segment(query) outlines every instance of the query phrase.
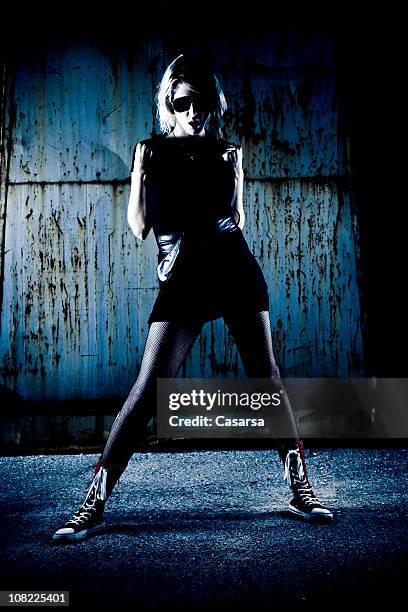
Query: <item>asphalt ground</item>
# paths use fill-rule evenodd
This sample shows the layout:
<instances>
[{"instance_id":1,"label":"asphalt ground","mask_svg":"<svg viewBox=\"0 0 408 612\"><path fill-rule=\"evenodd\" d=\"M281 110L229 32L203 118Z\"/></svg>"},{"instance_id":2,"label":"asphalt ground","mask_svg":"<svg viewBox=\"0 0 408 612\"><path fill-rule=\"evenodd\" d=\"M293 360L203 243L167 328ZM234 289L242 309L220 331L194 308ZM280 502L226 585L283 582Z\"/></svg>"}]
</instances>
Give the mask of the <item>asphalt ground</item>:
<instances>
[{"instance_id":1,"label":"asphalt ground","mask_svg":"<svg viewBox=\"0 0 408 612\"><path fill-rule=\"evenodd\" d=\"M330 610L359 605L364 609L395 605L405 594L407 580L408 518L407 500L408 482L408 449L325 448L306 451L310 480L318 495L333 511L334 521L330 524L309 524L291 517L286 510L290 495L277 454L274 450L243 450L136 453L108 502L106 511L107 529L78 544L55 544L51 536L78 508L90 483L97 455L48 455L0 458L2 515L1 524L1 590L47 590L70 591L70 608L88 605L93 611L102 606L116 606L120 609L157 610L235 609L239 606L256 610L300 605L301 610L318 610L319 604Z\"/></svg>"}]
</instances>

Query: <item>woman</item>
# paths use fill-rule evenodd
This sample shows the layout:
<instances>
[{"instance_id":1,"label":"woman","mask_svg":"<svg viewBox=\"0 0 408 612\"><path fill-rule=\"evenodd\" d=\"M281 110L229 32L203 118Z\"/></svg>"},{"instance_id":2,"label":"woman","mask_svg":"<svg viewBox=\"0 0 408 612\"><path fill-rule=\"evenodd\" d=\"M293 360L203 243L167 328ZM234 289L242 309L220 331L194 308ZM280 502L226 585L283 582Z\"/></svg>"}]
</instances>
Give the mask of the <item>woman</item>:
<instances>
[{"instance_id":1,"label":"woman","mask_svg":"<svg viewBox=\"0 0 408 612\"><path fill-rule=\"evenodd\" d=\"M131 190L128 209L128 222L136 237L143 241L153 228L159 251L157 272L160 290L148 320L149 329L138 378L113 424L108 440L95 468L95 475L82 506L66 524L54 534L54 540L77 541L104 527L103 513L106 501L133 453L135 432L145 425L156 402L156 379L175 376L201 331L203 323L222 316L235 340L247 375L256 378L271 378L281 386L280 375L273 353L269 314L268 290L261 269L249 249L241 231L244 225L242 150L219 137L221 117L226 108L226 101L215 75L197 60L180 55L167 67L158 92L158 112L162 135L137 143L133 160ZM308 481L302 443L298 438L295 417L286 394L282 401L292 437L278 442L278 451L293 493L289 511L305 520L332 519L332 514L316 498Z\"/></svg>"}]
</instances>

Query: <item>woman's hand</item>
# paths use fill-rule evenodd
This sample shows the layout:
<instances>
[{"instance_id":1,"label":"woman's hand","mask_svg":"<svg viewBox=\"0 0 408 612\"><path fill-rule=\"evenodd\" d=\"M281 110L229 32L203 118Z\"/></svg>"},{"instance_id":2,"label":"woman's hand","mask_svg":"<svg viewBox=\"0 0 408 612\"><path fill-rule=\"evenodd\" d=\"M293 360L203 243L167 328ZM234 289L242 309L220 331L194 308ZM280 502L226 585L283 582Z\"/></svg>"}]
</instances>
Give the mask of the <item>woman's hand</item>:
<instances>
[{"instance_id":1,"label":"woman's hand","mask_svg":"<svg viewBox=\"0 0 408 612\"><path fill-rule=\"evenodd\" d=\"M137 169L140 173L145 174L149 167L149 163L152 158L152 149L145 143L138 143L136 147L134 163L133 168L133 172Z\"/></svg>"},{"instance_id":2,"label":"woman's hand","mask_svg":"<svg viewBox=\"0 0 408 612\"><path fill-rule=\"evenodd\" d=\"M236 173L240 167L242 170L242 149L243 148L231 145L227 149L222 156L224 160L232 166Z\"/></svg>"}]
</instances>

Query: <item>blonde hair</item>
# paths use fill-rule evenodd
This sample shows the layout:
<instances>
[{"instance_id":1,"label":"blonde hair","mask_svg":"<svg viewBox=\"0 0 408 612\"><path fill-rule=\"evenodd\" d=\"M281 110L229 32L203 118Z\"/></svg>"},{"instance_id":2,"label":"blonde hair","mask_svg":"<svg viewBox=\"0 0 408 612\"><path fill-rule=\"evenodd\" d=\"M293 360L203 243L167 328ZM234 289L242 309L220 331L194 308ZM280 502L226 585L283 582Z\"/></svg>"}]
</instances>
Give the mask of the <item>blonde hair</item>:
<instances>
[{"instance_id":1,"label":"blonde hair","mask_svg":"<svg viewBox=\"0 0 408 612\"><path fill-rule=\"evenodd\" d=\"M208 99L210 116L209 127L216 134L221 136L221 118L227 108L225 97L216 75L209 70L202 60L196 57L179 54L169 65L165 71L160 84L156 98L157 102L157 115L159 119L160 128L163 133L170 133L176 124L172 103L175 90L179 84L188 85L192 90L205 95Z\"/></svg>"}]
</instances>

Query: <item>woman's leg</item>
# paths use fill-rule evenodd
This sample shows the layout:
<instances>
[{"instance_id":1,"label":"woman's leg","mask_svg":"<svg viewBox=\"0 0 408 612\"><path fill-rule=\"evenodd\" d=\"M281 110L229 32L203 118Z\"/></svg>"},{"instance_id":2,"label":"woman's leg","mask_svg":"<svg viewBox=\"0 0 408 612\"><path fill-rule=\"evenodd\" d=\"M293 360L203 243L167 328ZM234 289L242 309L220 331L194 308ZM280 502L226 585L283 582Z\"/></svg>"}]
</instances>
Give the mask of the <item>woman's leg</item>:
<instances>
[{"instance_id":1,"label":"woman's leg","mask_svg":"<svg viewBox=\"0 0 408 612\"><path fill-rule=\"evenodd\" d=\"M225 316L225 321L236 343L247 376L253 378L269 378L273 380L272 386L278 390L284 390L273 349L269 314L268 310L248 315L243 313ZM280 457L285 459L288 449L297 448L299 440L298 430L295 415L286 393L281 396L281 416L286 422L281 424L288 437L277 439L277 447Z\"/></svg>"},{"instance_id":2,"label":"woman's leg","mask_svg":"<svg viewBox=\"0 0 408 612\"><path fill-rule=\"evenodd\" d=\"M176 376L181 366L201 331L202 327L201 323L183 324L172 322L153 322L150 326L138 377L114 422L104 449L96 467L96 473L101 465L113 469L115 478L124 470L134 451L135 434L146 425L148 421L156 412L156 386L157 378L171 378ZM112 482L107 491L108 496L114 482Z\"/></svg>"},{"instance_id":3,"label":"woman's leg","mask_svg":"<svg viewBox=\"0 0 408 612\"><path fill-rule=\"evenodd\" d=\"M201 323L182 324L171 322L154 322L150 325L138 377L112 426L107 442L95 468L95 475L82 506L65 525L54 533L53 539L59 541L79 541L104 527L103 513L106 501L134 451L134 442L137 431L146 424L151 415L156 413L156 382L158 377L172 378L176 375L202 328Z\"/></svg>"},{"instance_id":4,"label":"woman's leg","mask_svg":"<svg viewBox=\"0 0 408 612\"><path fill-rule=\"evenodd\" d=\"M251 314L238 313L223 317L236 342L247 376L253 378L271 378L277 390L283 390L281 397L281 410L280 417L284 422L285 437L280 437L276 442L279 456L285 467L285 477L290 483L294 496L289 506L290 511L306 519L323 518L332 518L332 514L317 500L308 482L303 443L299 438L298 430L295 415L286 392L283 386L273 350L269 311L263 311Z\"/></svg>"}]
</instances>

